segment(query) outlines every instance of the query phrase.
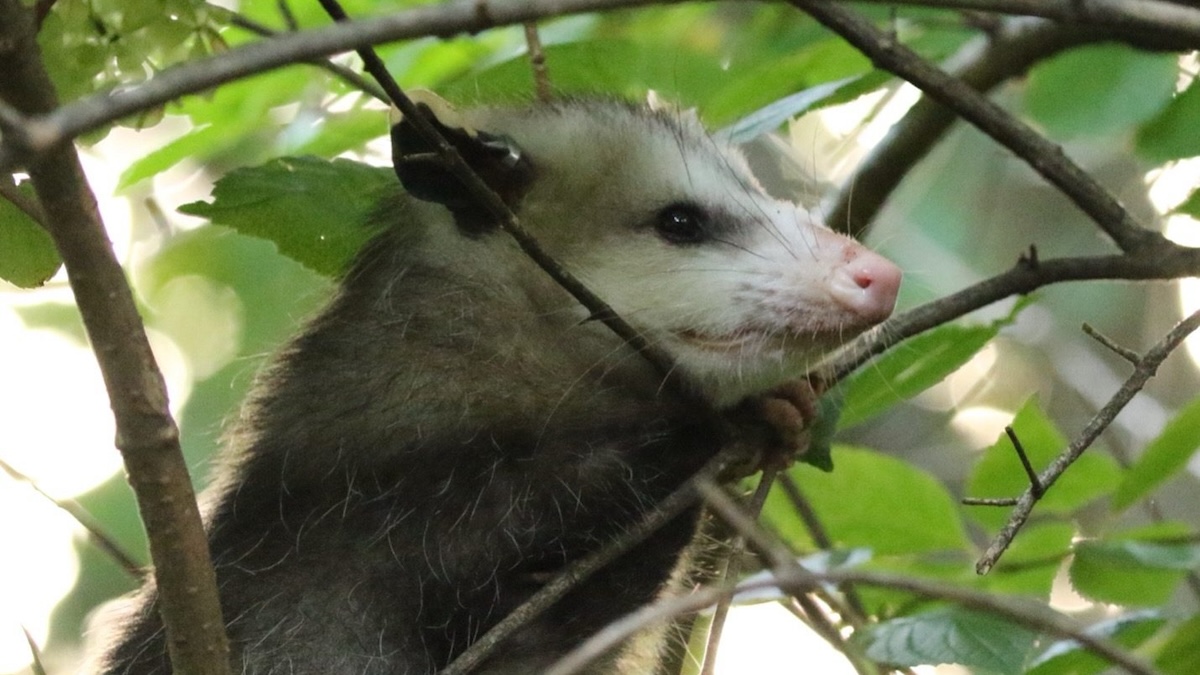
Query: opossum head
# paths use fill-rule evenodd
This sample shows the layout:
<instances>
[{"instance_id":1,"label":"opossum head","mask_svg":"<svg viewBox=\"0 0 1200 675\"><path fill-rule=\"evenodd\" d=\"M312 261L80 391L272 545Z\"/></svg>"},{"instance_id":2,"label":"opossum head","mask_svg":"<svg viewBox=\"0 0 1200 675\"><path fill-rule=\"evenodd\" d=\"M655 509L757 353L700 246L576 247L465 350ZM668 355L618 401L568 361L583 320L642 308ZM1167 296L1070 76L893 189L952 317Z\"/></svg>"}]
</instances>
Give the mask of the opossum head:
<instances>
[{"instance_id":1,"label":"opossum head","mask_svg":"<svg viewBox=\"0 0 1200 675\"><path fill-rule=\"evenodd\" d=\"M549 252L641 333L665 349L694 384L716 404L730 404L804 374L823 354L891 315L901 277L898 267L852 240L829 230L805 207L769 197L752 177L739 150L704 131L694 114L653 110L622 103L589 100L540 105L524 110L499 108L450 113L441 105L421 108ZM445 205L462 236L474 239L500 237L493 217L471 197L437 160L407 121L392 128L397 172L411 195Z\"/></svg>"}]
</instances>

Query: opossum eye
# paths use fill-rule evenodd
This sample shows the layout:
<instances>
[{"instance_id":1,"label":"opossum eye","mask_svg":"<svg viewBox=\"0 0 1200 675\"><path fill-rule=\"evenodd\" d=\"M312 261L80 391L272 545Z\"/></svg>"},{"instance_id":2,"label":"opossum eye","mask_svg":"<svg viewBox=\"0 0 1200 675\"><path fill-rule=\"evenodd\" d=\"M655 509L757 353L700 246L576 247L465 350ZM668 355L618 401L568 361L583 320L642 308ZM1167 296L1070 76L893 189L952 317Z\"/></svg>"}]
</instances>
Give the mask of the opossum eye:
<instances>
[{"instance_id":1,"label":"opossum eye","mask_svg":"<svg viewBox=\"0 0 1200 675\"><path fill-rule=\"evenodd\" d=\"M699 208L686 204L674 204L661 210L657 217L655 228L659 235L669 242L675 244L692 244L699 243L708 238L704 227L705 219Z\"/></svg>"}]
</instances>

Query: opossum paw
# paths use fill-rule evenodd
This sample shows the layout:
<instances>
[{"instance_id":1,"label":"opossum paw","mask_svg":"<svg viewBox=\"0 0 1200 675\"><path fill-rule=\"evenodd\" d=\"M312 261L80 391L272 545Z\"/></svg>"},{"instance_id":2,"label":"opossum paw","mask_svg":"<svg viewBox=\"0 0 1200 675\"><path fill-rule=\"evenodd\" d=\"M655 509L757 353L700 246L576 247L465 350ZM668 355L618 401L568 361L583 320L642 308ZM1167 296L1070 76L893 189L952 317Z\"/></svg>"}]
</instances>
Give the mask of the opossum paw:
<instances>
[{"instance_id":1,"label":"opossum paw","mask_svg":"<svg viewBox=\"0 0 1200 675\"><path fill-rule=\"evenodd\" d=\"M748 433L746 438L753 438L752 458L743 469L745 475L766 468L785 469L808 450L810 437L809 430L818 415L818 400L824 388L823 382L815 379L800 379L787 383L747 401L740 407L739 416L742 428L749 432L747 424L756 428L760 433Z\"/></svg>"}]
</instances>

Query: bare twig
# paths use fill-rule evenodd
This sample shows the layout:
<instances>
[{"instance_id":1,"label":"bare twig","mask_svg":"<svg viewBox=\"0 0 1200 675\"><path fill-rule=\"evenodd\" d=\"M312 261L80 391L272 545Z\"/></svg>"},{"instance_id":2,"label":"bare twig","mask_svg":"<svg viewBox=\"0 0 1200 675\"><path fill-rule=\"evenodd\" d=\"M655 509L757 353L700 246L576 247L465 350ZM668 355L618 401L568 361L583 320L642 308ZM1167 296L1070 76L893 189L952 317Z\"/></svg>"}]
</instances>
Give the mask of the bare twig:
<instances>
[{"instance_id":1,"label":"bare twig","mask_svg":"<svg viewBox=\"0 0 1200 675\"><path fill-rule=\"evenodd\" d=\"M1069 466L1076 461L1133 397L1156 372L1159 365L1184 339L1200 325L1200 310L1177 324L1162 340L1151 348L1137 363L1133 373L1069 445L1039 476L1042 485L1048 490ZM1007 548L1030 514L1038 499L1032 486L1020 497L1008 521L994 539L976 565L976 571L980 574L987 573Z\"/></svg>"},{"instance_id":2,"label":"bare twig","mask_svg":"<svg viewBox=\"0 0 1200 675\"><path fill-rule=\"evenodd\" d=\"M1019 459L1030 483L1030 488L1039 498L1044 492L1044 487L1032 465L1023 446L1011 425L1006 425L1004 431L1010 440Z\"/></svg>"},{"instance_id":3,"label":"bare twig","mask_svg":"<svg viewBox=\"0 0 1200 675\"><path fill-rule=\"evenodd\" d=\"M1123 250L1129 252L1158 244L1165 240L1161 234L1141 227L1116 199L1062 152L1060 147L1049 141L969 86L931 65L910 49L894 40L857 14L825 0L789 0L792 4L841 36L866 55L877 65L911 82L932 98L947 106L1025 161L1094 220L1101 229Z\"/></svg>"},{"instance_id":4,"label":"bare twig","mask_svg":"<svg viewBox=\"0 0 1200 675\"><path fill-rule=\"evenodd\" d=\"M1191 41L1194 46L1200 46L1200 9L1188 2L1174 2L1167 0L864 0L865 2L932 7L1043 17L1064 23L1110 27L1141 31L1144 35Z\"/></svg>"},{"instance_id":5,"label":"bare twig","mask_svg":"<svg viewBox=\"0 0 1200 675\"><path fill-rule=\"evenodd\" d=\"M144 577L145 569L121 545L106 532L101 524L85 509L73 499L59 499L47 493L31 478L0 459L0 469L9 474L13 479L26 484L43 497L75 519L86 530L91 541L101 550L107 554L128 574L137 579Z\"/></svg>"},{"instance_id":6,"label":"bare twig","mask_svg":"<svg viewBox=\"0 0 1200 675\"><path fill-rule=\"evenodd\" d=\"M554 99L546 61L546 56L540 40L536 22L524 22L524 30L537 98L540 102L548 102Z\"/></svg>"},{"instance_id":7,"label":"bare twig","mask_svg":"<svg viewBox=\"0 0 1200 675\"><path fill-rule=\"evenodd\" d=\"M958 118L953 111L930 97L924 95L903 117L861 163L832 201L826 217L830 226L861 238L888 197ZM1006 20L995 33L971 41L945 63L948 71L966 85L983 93L1010 79L1021 75L1034 63L1062 50L1092 41L1114 37L1114 31L1055 24L1041 20Z\"/></svg>"},{"instance_id":8,"label":"bare twig","mask_svg":"<svg viewBox=\"0 0 1200 675\"><path fill-rule=\"evenodd\" d=\"M1183 247L1165 241L1137 254L1061 258L1039 261L1035 267L1020 262L1007 272L991 277L950 295L923 305L891 319L857 339L830 366L830 382L840 380L875 355L906 339L1004 298L1028 293L1047 285L1069 281L1108 279L1144 280L1169 279L1200 274L1200 249Z\"/></svg>"},{"instance_id":9,"label":"bare twig","mask_svg":"<svg viewBox=\"0 0 1200 675\"><path fill-rule=\"evenodd\" d=\"M870 571L841 569L823 572L811 572L796 565L782 571L775 571L775 579L748 581L733 587L705 587L686 596L668 599L641 609L610 625L581 645L546 671L545 675L571 675L579 672L593 659L645 628L680 615L699 611L713 604L722 596L777 587L792 593L808 592L821 584L859 584L906 591L928 598L950 601L965 607L996 615L1035 631L1077 641L1083 648L1134 675L1156 675L1156 671L1139 658L1110 641L1079 629L1073 620L1045 606L1016 598L982 592L917 578Z\"/></svg>"},{"instance_id":10,"label":"bare twig","mask_svg":"<svg viewBox=\"0 0 1200 675\"><path fill-rule=\"evenodd\" d=\"M965 497L960 500L960 504L971 506L987 506L1008 507L1015 506L1018 502L1018 498L987 498Z\"/></svg>"},{"instance_id":11,"label":"bare twig","mask_svg":"<svg viewBox=\"0 0 1200 675\"><path fill-rule=\"evenodd\" d=\"M490 629L486 634L461 653L450 666L442 670L438 675L466 675L500 644L516 630L543 612L564 596L569 590L643 541L653 533L697 503L699 499L695 486L698 480L708 480L723 473L728 466L743 461L732 449L726 448L708 463L690 480L656 505L638 524L623 533L619 538L588 556L569 565L520 606Z\"/></svg>"},{"instance_id":12,"label":"bare twig","mask_svg":"<svg viewBox=\"0 0 1200 675\"><path fill-rule=\"evenodd\" d=\"M1085 334L1092 338L1111 351L1130 363L1136 365L1142 356L1131 350L1117 344L1109 338L1101 333L1088 323L1084 323L1081 328Z\"/></svg>"},{"instance_id":13,"label":"bare twig","mask_svg":"<svg viewBox=\"0 0 1200 675\"><path fill-rule=\"evenodd\" d=\"M785 472L780 474L776 481L780 486L804 524L815 545L824 552L833 549L833 543L811 504L791 475ZM867 613L859 595L851 585L838 588L846 600L847 610L842 617L853 626L858 627L866 621Z\"/></svg>"},{"instance_id":14,"label":"bare twig","mask_svg":"<svg viewBox=\"0 0 1200 675\"><path fill-rule=\"evenodd\" d=\"M22 165L38 154L88 131L100 128L126 116L167 103L186 94L197 93L228 82L308 59L326 57L362 46L431 35L446 37L461 33L475 33L489 28L575 13L677 2L681 0L522 0L518 2L479 2L455 2L424 6L368 20L340 23L323 28L287 34L165 69L143 83L95 94L29 120L25 124L23 137L5 138L0 147L0 170Z\"/></svg>"},{"instance_id":15,"label":"bare twig","mask_svg":"<svg viewBox=\"0 0 1200 675\"><path fill-rule=\"evenodd\" d=\"M191 482L179 445L179 435L167 404L167 393L123 272L115 258L74 147L60 144L42 153L28 166L29 177L44 211L46 228L63 260L80 313L102 373L116 423L116 445L121 453L148 535L169 651L176 672L198 675L228 675L228 650L212 566ZM18 0L0 0L0 98L25 115L45 114L58 106L52 83L40 59L31 12Z\"/></svg>"},{"instance_id":16,"label":"bare twig","mask_svg":"<svg viewBox=\"0 0 1200 675\"><path fill-rule=\"evenodd\" d=\"M352 86L357 88L378 100L388 102L387 96L378 85L349 68L322 58L310 58L302 62L319 67L329 72ZM235 26L264 37L273 38L282 34L237 12L229 12L229 22Z\"/></svg>"},{"instance_id":17,"label":"bare twig","mask_svg":"<svg viewBox=\"0 0 1200 675\"><path fill-rule=\"evenodd\" d=\"M732 597L726 597L718 601L711 620L701 675L712 675L715 671L716 657L723 630L731 604ZM720 578L728 583L736 583L742 568L742 560L746 546L745 536L738 534L731 543ZM746 507L749 512L756 515L760 513L776 477L780 473L777 467L764 467L755 491Z\"/></svg>"},{"instance_id":18,"label":"bare twig","mask_svg":"<svg viewBox=\"0 0 1200 675\"><path fill-rule=\"evenodd\" d=\"M696 486L705 501L706 506L738 532L752 549L769 562L772 570L776 574L794 569L802 569L796 561L795 556L782 541L770 534L728 496L722 488L710 480L699 479ZM845 642L840 632L810 594L821 590L816 586L793 595L815 632L840 651L846 652Z\"/></svg>"}]
</instances>

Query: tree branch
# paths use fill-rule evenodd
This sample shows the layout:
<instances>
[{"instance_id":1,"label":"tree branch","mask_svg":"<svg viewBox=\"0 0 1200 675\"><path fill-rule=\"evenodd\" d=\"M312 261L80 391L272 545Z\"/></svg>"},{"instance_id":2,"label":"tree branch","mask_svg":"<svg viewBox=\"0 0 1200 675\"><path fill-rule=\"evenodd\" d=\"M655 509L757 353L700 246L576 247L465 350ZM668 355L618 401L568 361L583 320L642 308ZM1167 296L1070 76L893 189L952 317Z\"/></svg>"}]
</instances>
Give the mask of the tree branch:
<instances>
[{"instance_id":1,"label":"tree branch","mask_svg":"<svg viewBox=\"0 0 1200 675\"><path fill-rule=\"evenodd\" d=\"M421 7L373 19L340 23L318 29L285 34L195 61L167 68L141 84L115 89L89 96L52 112L47 111L24 122L24 133L10 138L6 135L0 147L0 170L22 165L41 152L136 112L162 105L186 94L197 93L228 82L285 65L328 56L366 45L432 35L446 37L462 33L475 33L489 28L574 13L660 4L670 4L681 0L523 0L519 2L493 2L479 0L471 2L455 2Z\"/></svg>"},{"instance_id":2,"label":"tree branch","mask_svg":"<svg viewBox=\"0 0 1200 675\"><path fill-rule=\"evenodd\" d=\"M120 450L146 526L159 592L159 603L176 672L221 675L229 674L228 651L213 570L191 482L180 449L178 431L168 409L165 385L155 363L128 285L112 250L77 155L72 145L60 144L41 154L27 169L45 215L45 225L64 263L87 333L100 366L116 422L116 446ZM25 115L46 113L57 106L54 89L40 59L31 12L18 0L0 0L0 98Z\"/></svg>"},{"instance_id":3,"label":"tree branch","mask_svg":"<svg viewBox=\"0 0 1200 675\"><path fill-rule=\"evenodd\" d=\"M836 196L828 210L826 221L830 226L861 238L887 199L901 181L943 136L958 118L954 111L928 96L923 96L861 163ZM986 93L1005 81L1023 74L1035 63L1052 55L1075 46L1119 37L1118 32L1107 28L1092 28L1056 24L1041 20L1005 20L996 33L972 40L946 62L950 75L980 93Z\"/></svg>"},{"instance_id":4,"label":"tree branch","mask_svg":"<svg viewBox=\"0 0 1200 675\"><path fill-rule=\"evenodd\" d=\"M1164 359L1174 351L1185 338L1200 326L1200 310L1177 324L1160 342L1152 347L1137 363L1133 372L1122 386L1089 422L1063 453L1058 456L1038 477L1043 490L1049 489L1072 463L1077 460L1155 373ZM1041 496L1032 484L1020 497L1008 521L994 539L976 565L977 574L986 574L1011 543L1012 539L1028 518L1034 506Z\"/></svg>"},{"instance_id":5,"label":"tree branch","mask_svg":"<svg viewBox=\"0 0 1200 675\"><path fill-rule=\"evenodd\" d=\"M1149 39L1164 38L1189 41L1194 47L1200 46L1200 9L1167 0L861 0L870 3L931 7L1043 17L1067 24L1101 26L1137 32Z\"/></svg>"},{"instance_id":6,"label":"tree branch","mask_svg":"<svg viewBox=\"0 0 1200 675\"><path fill-rule=\"evenodd\" d=\"M1034 261L1024 258L1008 271L982 281L955 293L913 309L889 320L856 340L837 356L829 367L833 381L840 380L875 355L906 339L1009 296L1029 293L1046 285L1070 281L1112 279L1139 280L1163 280L1200 275L1200 249L1182 247L1163 239L1163 242L1134 254L1082 257L1071 257Z\"/></svg>"},{"instance_id":7,"label":"tree branch","mask_svg":"<svg viewBox=\"0 0 1200 675\"><path fill-rule=\"evenodd\" d=\"M645 607L610 625L580 645L546 671L545 675L571 675L582 671L588 663L640 631L680 615L701 611L726 596L779 587L793 594L812 592L823 584L856 584L907 591L928 598L949 601L968 608L999 616L1035 631L1077 641L1085 649L1134 675L1156 675L1154 668L1112 642L1079 629L1071 619L1043 605L922 579L864 570L835 570L814 573L794 563L789 569L773 571L774 579L758 579L731 586L705 587L685 596L671 598Z\"/></svg>"},{"instance_id":8,"label":"tree branch","mask_svg":"<svg viewBox=\"0 0 1200 675\"><path fill-rule=\"evenodd\" d=\"M858 15L825 0L790 0L791 4L807 13L872 59L875 64L911 82L932 98L951 108L982 131L1009 149L1060 190L1091 218L1123 251L1132 251L1164 241L1160 234L1141 227L1119 203L1086 172L1068 158L1061 149L965 84L928 63L917 54Z\"/></svg>"}]
</instances>

